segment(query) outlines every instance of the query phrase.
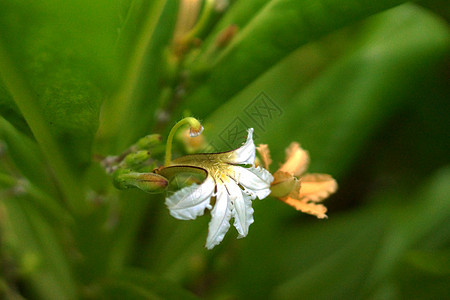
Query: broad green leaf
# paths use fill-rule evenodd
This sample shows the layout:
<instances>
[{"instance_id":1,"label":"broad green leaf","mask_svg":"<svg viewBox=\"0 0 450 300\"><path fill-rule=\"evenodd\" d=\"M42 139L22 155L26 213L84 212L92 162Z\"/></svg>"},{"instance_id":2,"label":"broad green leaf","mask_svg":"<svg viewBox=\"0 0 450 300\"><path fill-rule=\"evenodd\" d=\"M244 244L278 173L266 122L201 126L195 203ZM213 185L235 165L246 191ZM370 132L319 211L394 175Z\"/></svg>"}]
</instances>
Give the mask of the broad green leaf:
<instances>
[{"instance_id":1,"label":"broad green leaf","mask_svg":"<svg viewBox=\"0 0 450 300\"><path fill-rule=\"evenodd\" d=\"M146 271L139 269L134 269L130 268L109 279L106 280L102 288L105 296L109 299L197 299L193 294L179 287L174 283L151 274Z\"/></svg>"},{"instance_id":2,"label":"broad green leaf","mask_svg":"<svg viewBox=\"0 0 450 300\"><path fill-rule=\"evenodd\" d=\"M305 149L310 151L314 168L318 171L336 173L351 161L366 138L385 120L393 113L408 92L405 88L421 82L421 75L434 70L436 64L441 61L448 46L448 31L445 25L429 14L414 6L407 5L392 10L374 18L363 28L358 48L348 50L348 55L341 58L318 76L294 96L280 92L281 88L274 84L270 85L263 81L257 81L218 109L208 117L206 124L212 124L212 130L204 130L214 144L220 144L219 149L223 149L224 141L228 138L226 129L236 129L243 137L242 128L254 127L257 138L256 142L268 143L277 162L284 158L284 149L292 141L299 141ZM257 102L262 91L272 103L269 108L274 111L261 110L260 117L255 117L249 108L262 104ZM288 137L278 133L293 133Z\"/></svg>"},{"instance_id":3,"label":"broad green leaf","mask_svg":"<svg viewBox=\"0 0 450 300\"><path fill-rule=\"evenodd\" d=\"M62 3L52 0L41 2L25 3L7 0L0 3L0 78L38 142L49 164L55 173L55 177L68 204L73 211L80 212L86 209L84 199L84 188L81 184L80 175L91 159L92 140L97 129L100 104L114 82L115 75L118 68L113 45L116 38L117 15L114 7L103 1L72 0Z\"/></svg>"},{"instance_id":4,"label":"broad green leaf","mask_svg":"<svg viewBox=\"0 0 450 300\"><path fill-rule=\"evenodd\" d=\"M4 53L0 60L4 72L10 72L2 75L4 84L11 97L1 95L2 101L18 115L17 109L11 102L11 98L18 104L17 106L34 134L39 136L41 128L35 128L38 117L45 128L51 131L51 136L57 143L74 170L79 171L91 160L91 144L97 127L100 105L112 83L117 65L114 61L113 43L116 37L116 10L105 1L97 1L93 2L82 0L65 1L63 6L59 1L50 1L26 3L7 0L0 3L0 13L1 43ZM31 102L35 107L27 107L23 101L28 101L28 106ZM16 70L13 75L10 68L6 65L13 66ZM23 99L23 93L27 93L27 100Z\"/></svg>"},{"instance_id":5,"label":"broad green leaf","mask_svg":"<svg viewBox=\"0 0 450 300\"><path fill-rule=\"evenodd\" d=\"M233 96L276 63L295 49L324 35L376 13L402 3L404 1L391 0L377 1L377 2L361 0L347 1L344 6L341 1L329 0L319 2L307 0L298 1L272 0L244 27L225 50L210 59L207 51L208 56L203 60L201 55L188 67L194 70L208 67L207 78L202 86L189 97L186 102L190 105L190 109L197 114L210 112L216 105Z\"/></svg>"}]
</instances>

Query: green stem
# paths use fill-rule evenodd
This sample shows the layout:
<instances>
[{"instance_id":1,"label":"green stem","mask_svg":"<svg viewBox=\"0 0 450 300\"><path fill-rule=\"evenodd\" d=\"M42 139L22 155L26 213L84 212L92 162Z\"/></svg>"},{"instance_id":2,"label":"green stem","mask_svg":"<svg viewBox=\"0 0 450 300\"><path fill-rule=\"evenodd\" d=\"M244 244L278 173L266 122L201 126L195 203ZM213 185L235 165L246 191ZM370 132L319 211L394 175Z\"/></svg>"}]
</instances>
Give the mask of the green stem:
<instances>
[{"instance_id":1,"label":"green stem","mask_svg":"<svg viewBox=\"0 0 450 300\"><path fill-rule=\"evenodd\" d=\"M195 132L194 136L200 134L203 129L203 128L198 120L192 117L186 117L174 125L171 130L168 137L166 145L165 162L165 166L169 165L171 161L171 153L173 138L177 130L182 126L188 124L191 126L191 130Z\"/></svg>"},{"instance_id":2,"label":"green stem","mask_svg":"<svg viewBox=\"0 0 450 300\"><path fill-rule=\"evenodd\" d=\"M83 194L80 190L80 186L79 182L67 163L58 144L52 135L50 128L44 117L42 110L27 83L23 78L1 43L0 44L0 77L8 90L29 126L34 136L44 153L50 166L54 170L56 179L64 195L68 205L73 212L80 213L84 211L86 207L86 203L84 199Z\"/></svg>"}]
</instances>

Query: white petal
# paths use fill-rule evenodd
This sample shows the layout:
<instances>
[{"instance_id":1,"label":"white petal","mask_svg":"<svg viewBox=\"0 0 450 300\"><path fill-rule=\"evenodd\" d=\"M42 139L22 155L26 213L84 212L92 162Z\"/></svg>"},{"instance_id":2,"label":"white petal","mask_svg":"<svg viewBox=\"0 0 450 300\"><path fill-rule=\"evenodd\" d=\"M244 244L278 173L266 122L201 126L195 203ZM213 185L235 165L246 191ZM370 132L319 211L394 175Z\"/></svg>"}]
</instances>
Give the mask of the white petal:
<instances>
[{"instance_id":1,"label":"white petal","mask_svg":"<svg viewBox=\"0 0 450 300\"><path fill-rule=\"evenodd\" d=\"M178 219L187 220L194 219L198 216L203 215L205 208L211 209L210 199L214 192L215 183L212 177L208 176L201 185L193 184L178 191L169 197L166 198L166 204L169 209L172 216Z\"/></svg>"},{"instance_id":2,"label":"white petal","mask_svg":"<svg viewBox=\"0 0 450 300\"><path fill-rule=\"evenodd\" d=\"M216 245L220 243L223 239L230 226L231 213L232 207L228 192L225 187L226 186L222 183L217 185L217 189L216 202L211 214L212 217L209 223L209 228L206 246L208 249L212 249Z\"/></svg>"},{"instance_id":3,"label":"white petal","mask_svg":"<svg viewBox=\"0 0 450 300\"><path fill-rule=\"evenodd\" d=\"M274 178L268 171L261 167L252 167L246 168L238 166L233 167L234 175L234 179L245 188L246 192L248 192L253 199L257 197L260 199L267 197L270 193L270 185Z\"/></svg>"},{"instance_id":4,"label":"white petal","mask_svg":"<svg viewBox=\"0 0 450 300\"><path fill-rule=\"evenodd\" d=\"M252 205L251 196L246 193L238 186L236 182L233 181L226 185L228 189L233 197L232 199L233 205L232 215L234 218L234 225L237 230L239 234L239 238L245 237L248 233L249 226L254 222L253 215L254 209L253 211Z\"/></svg>"},{"instance_id":5,"label":"white petal","mask_svg":"<svg viewBox=\"0 0 450 300\"><path fill-rule=\"evenodd\" d=\"M255 148L256 150L253 140L253 128L249 128L251 129L248 129L248 134L246 142L239 148L231 152L234 154L230 157L229 163L236 164L249 164L254 165L255 159Z\"/></svg>"}]
</instances>

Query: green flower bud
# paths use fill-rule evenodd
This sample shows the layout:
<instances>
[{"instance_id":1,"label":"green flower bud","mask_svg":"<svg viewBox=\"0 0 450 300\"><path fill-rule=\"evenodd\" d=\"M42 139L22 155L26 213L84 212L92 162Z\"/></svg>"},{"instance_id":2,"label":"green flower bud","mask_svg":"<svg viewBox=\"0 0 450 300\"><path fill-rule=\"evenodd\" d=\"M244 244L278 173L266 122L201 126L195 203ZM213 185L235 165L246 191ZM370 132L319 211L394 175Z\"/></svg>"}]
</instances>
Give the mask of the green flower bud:
<instances>
[{"instance_id":1,"label":"green flower bud","mask_svg":"<svg viewBox=\"0 0 450 300\"><path fill-rule=\"evenodd\" d=\"M150 158L150 152L146 150L140 150L140 151L133 153L128 154L125 158L124 161L125 165L128 167L133 168L138 166L143 163Z\"/></svg>"},{"instance_id":2,"label":"green flower bud","mask_svg":"<svg viewBox=\"0 0 450 300\"><path fill-rule=\"evenodd\" d=\"M168 184L168 180L163 176L152 173L140 173L132 171L128 169L119 169L113 174L114 184L118 189L138 188L143 191L150 193L156 193L163 192L166 188Z\"/></svg>"},{"instance_id":3,"label":"green flower bud","mask_svg":"<svg viewBox=\"0 0 450 300\"><path fill-rule=\"evenodd\" d=\"M138 140L139 141L135 144L138 150L146 150L150 149L155 146L160 144L162 140L162 138L160 134L150 134Z\"/></svg>"}]
</instances>

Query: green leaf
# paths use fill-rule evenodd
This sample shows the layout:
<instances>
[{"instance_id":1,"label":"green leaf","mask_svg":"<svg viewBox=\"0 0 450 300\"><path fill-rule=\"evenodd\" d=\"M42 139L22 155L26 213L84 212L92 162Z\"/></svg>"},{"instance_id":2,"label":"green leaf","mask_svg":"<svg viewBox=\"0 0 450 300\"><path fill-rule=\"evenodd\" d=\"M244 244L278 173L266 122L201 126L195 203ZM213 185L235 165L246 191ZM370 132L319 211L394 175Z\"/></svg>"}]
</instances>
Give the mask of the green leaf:
<instances>
[{"instance_id":1,"label":"green leaf","mask_svg":"<svg viewBox=\"0 0 450 300\"><path fill-rule=\"evenodd\" d=\"M103 291L108 298L109 299L198 299L187 291L179 287L174 283L151 274L146 271L138 269L132 269L130 268L115 276L107 280L106 281L103 286Z\"/></svg>"},{"instance_id":2,"label":"green leaf","mask_svg":"<svg viewBox=\"0 0 450 300\"><path fill-rule=\"evenodd\" d=\"M115 70L113 44L115 39L116 13L113 8L104 1L93 2L82 0L65 1L63 7L59 1L36 2L31 4L7 0L0 3L0 21L1 35L0 44L4 49L0 61L3 72L3 81L11 97L2 95L3 107L8 107L18 115L17 107L39 141L40 130L49 130L52 137L58 144L66 159L76 171L82 170L91 159L91 145L97 128L100 105L106 94L106 89L112 86ZM10 98L14 99L18 106L13 105ZM38 129L36 123L43 123ZM6 114L7 110L2 110L1 114ZM16 71L10 72L14 67Z\"/></svg>"},{"instance_id":3,"label":"green leaf","mask_svg":"<svg viewBox=\"0 0 450 300\"><path fill-rule=\"evenodd\" d=\"M0 78L38 142L50 166L71 209L78 212L84 210L84 190L79 177L91 159L91 149L94 136L97 129L100 105L107 92L113 84L117 68L113 47L116 36L116 13L113 6L107 5L108 1L69 0L63 5L58 1L35 2L31 4L7 0L0 3Z\"/></svg>"},{"instance_id":4,"label":"green leaf","mask_svg":"<svg viewBox=\"0 0 450 300\"><path fill-rule=\"evenodd\" d=\"M333 31L404 2L396 0L372 1L360 0L346 1L344 6L341 1L334 0L318 1L303 0L299 1L272 0L244 27L225 50L210 59L209 51L203 51L208 56L203 59L201 55L189 67L193 69L203 69L206 65L210 71L204 84L188 98L187 102L194 113L208 113L218 104L234 95L291 52L303 45L319 38Z\"/></svg>"},{"instance_id":5,"label":"green leaf","mask_svg":"<svg viewBox=\"0 0 450 300\"><path fill-rule=\"evenodd\" d=\"M293 89L285 91L276 80L259 80L211 114L205 123L205 132L214 144L221 150L227 137L227 129L236 129L240 132L249 127L255 127L256 142L268 143L276 161L282 161L285 147L292 141L298 141L311 153L313 168L322 172L326 171L335 175L350 163L365 141L382 123L390 117L409 93L410 87L419 84L428 72L432 72L437 64L441 62L448 47L448 31L445 24L415 6L407 5L392 10L371 19L359 33L360 39L355 35L357 47L349 49L347 55L341 58L314 78L308 85L300 89L297 95L292 96ZM247 108L262 104L257 102L261 92L265 93L276 109L272 112L262 111L262 113L272 113L271 117L255 118ZM310 54L306 52L303 60L307 60ZM289 137L278 133L292 133ZM305 79L300 76L300 82ZM211 129L207 130L210 123Z\"/></svg>"}]
</instances>

